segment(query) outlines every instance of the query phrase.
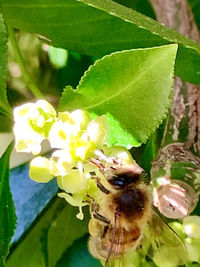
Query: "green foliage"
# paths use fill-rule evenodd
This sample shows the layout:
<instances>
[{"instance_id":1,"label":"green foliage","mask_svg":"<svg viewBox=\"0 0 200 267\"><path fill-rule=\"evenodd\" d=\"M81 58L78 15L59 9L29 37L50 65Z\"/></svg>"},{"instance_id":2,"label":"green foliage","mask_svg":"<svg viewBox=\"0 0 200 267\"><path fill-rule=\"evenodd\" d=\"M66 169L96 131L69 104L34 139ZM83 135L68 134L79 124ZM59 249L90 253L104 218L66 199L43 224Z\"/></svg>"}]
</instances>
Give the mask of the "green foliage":
<instances>
[{"instance_id":1,"label":"green foliage","mask_svg":"<svg viewBox=\"0 0 200 267\"><path fill-rule=\"evenodd\" d=\"M157 137L155 133L153 133L149 138L147 143L145 147L141 157L139 161L140 164L148 174L150 174L151 164L152 161L155 160L157 153L157 152L159 148L157 142Z\"/></svg>"},{"instance_id":2,"label":"green foliage","mask_svg":"<svg viewBox=\"0 0 200 267\"><path fill-rule=\"evenodd\" d=\"M75 240L80 238L87 233L87 228L88 220L81 221L76 219L77 208L67 205L65 201L56 197L53 200L48 207L39 217L36 222L29 231L24 237L8 259L7 262L7 267L19 266L22 267L45 267L47 266L52 267L56 266L57 261L61 258L63 253L72 245Z\"/></svg>"},{"instance_id":3,"label":"green foliage","mask_svg":"<svg viewBox=\"0 0 200 267\"><path fill-rule=\"evenodd\" d=\"M10 117L10 111L11 113L10 107L8 103L6 92L6 88L7 72L7 32L2 15L1 13L0 15L0 113L1 113Z\"/></svg>"},{"instance_id":4,"label":"green foliage","mask_svg":"<svg viewBox=\"0 0 200 267\"><path fill-rule=\"evenodd\" d=\"M7 118L11 112L7 99L6 84L7 80L9 102L13 107L25 101L36 102L26 90L38 83L38 89L54 106L60 101L58 111L73 111L77 109L87 110L92 118L105 113L111 129L107 141L111 146L121 145L127 148L133 147L134 159L150 174L151 170L151 161L156 158L164 134L163 131L154 132L165 116L169 107L172 90L174 73L187 81L200 84L200 45L187 38L183 35L156 22L153 8L148 0L8 0L0 0L0 90L0 132L10 131L11 123ZM33 209L25 219L30 223L29 216L33 222L29 229L24 229L24 233L20 240L13 247L6 261L8 267L48 267L75 266L100 267L100 263L90 255L87 248L89 211L84 209L85 218L82 222L76 218L78 209L55 197L41 214L37 214L39 209ZM93 153L104 152L106 156L115 157L114 151L120 149L119 154L129 154L126 150L116 147L93 146L93 141L103 144L108 129L104 131L105 115L99 123L95 123L92 127L82 127L77 138L84 137L70 147L72 153L79 147L76 166L70 165L70 172L67 164L72 162L66 156L70 148L57 145L59 138L71 144L67 137L74 135L69 130L70 120L59 131L44 135L59 149L42 163L42 157L37 158L39 165L32 163L30 175L35 181L46 182L56 176L58 184L65 193L58 194L74 205L79 206L81 215L81 209L93 196L96 201L98 188L95 179L89 179L89 175L96 175L105 182L103 175L95 165L81 167L81 162L89 159ZM162 231L149 222L147 241L141 249L129 251L123 262L125 266L167 266L173 266L184 263L187 256L186 266L199 266L198 262L200 258L199 217L195 216L187 221L172 221L171 226L183 239L190 255L187 255L184 245L168 227ZM11 144L0 160L0 266L4 266L16 222L14 207L9 186L9 158L12 147ZM194 173L195 166L178 163L172 165L171 172L173 178L185 177L189 174L188 184L199 183L199 172ZM14 200L20 203L24 195L31 195L31 203L36 206L45 195L24 185ZM198 27L200 28L199 12L200 5L198 0L188 0ZM181 135L180 143L187 140L188 128L188 116L179 128ZM45 121L34 112L29 119L36 131ZM30 137L23 122L18 128L19 137L23 138ZM7 25L13 41L7 52ZM50 163L56 167L49 176ZM192 214L199 215L199 204ZM65 165L65 175L55 173L62 170ZM58 97L65 86L61 101ZM95 136L93 130L97 129L93 126L99 126ZM82 135L87 128L89 135ZM87 156L81 158L84 149ZM22 30L13 32L12 27ZM148 139L147 144L137 148ZM28 204L21 208L23 213ZM68 117L67 113L58 116ZM159 221L157 225L162 226L163 222ZM173 142L170 131L170 142ZM45 193L50 193L48 188ZM150 179L150 175L144 179ZM116 266L120 265L120 259ZM55 121L58 122L57 114Z\"/></svg>"},{"instance_id":5,"label":"green foliage","mask_svg":"<svg viewBox=\"0 0 200 267\"><path fill-rule=\"evenodd\" d=\"M118 0L114 0L114 2L115 2L122 5L133 9L141 13L154 19L155 19L155 14L153 9L149 1L147 0Z\"/></svg>"},{"instance_id":6,"label":"green foliage","mask_svg":"<svg viewBox=\"0 0 200 267\"><path fill-rule=\"evenodd\" d=\"M123 51L114 53L99 60L91 67L88 70L82 78L76 90L73 90L67 86L60 101L59 110L73 110L79 107L80 108L100 114L107 113L112 115L123 126L125 130L133 135L134 139L130 140L128 147L137 146L146 141L149 135L156 129L163 118L169 105L169 96L171 92L174 61L177 48L176 44L149 49L143 49ZM110 135L117 136L118 134L114 128ZM124 145L119 143L120 139L117 144Z\"/></svg>"},{"instance_id":7,"label":"green foliage","mask_svg":"<svg viewBox=\"0 0 200 267\"><path fill-rule=\"evenodd\" d=\"M153 20L129 8L120 5L110 0L62 0L58 2L55 0L39 0L35 1L17 0L0 0L2 10L7 23L14 27L39 34L44 36L44 39L53 45L61 47L84 54L99 56L115 51L134 48L149 47L172 43L179 43L179 49L176 64L176 74L185 80L196 83L200 83L200 67L199 63L200 57L200 46L191 40L173 30L167 28Z\"/></svg>"},{"instance_id":8,"label":"green foliage","mask_svg":"<svg viewBox=\"0 0 200 267\"><path fill-rule=\"evenodd\" d=\"M80 239L77 240L73 242L72 246L66 250L66 252L62 255L61 259L57 262L56 267L78 267L82 266L93 267L100 267L102 266L100 262L92 257L89 253L87 246L89 236L87 234Z\"/></svg>"},{"instance_id":9,"label":"green foliage","mask_svg":"<svg viewBox=\"0 0 200 267\"><path fill-rule=\"evenodd\" d=\"M198 0L188 0L188 2L191 7L194 18L199 30L200 30L200 15L199 17L200 11L200 1Z\"/></svg>"},{"instance_id":10,"label":"green foliage","mask_svg":"<svg viewBox=\"0 0 200 267\"><path fill-rule=\"evenodd\" d=\"M5 259L8 254L10 245L11 239L14 233L15 225L16 227L16 221L15 210L10 190L9 181L9 164L10 154L12 150L13 146L12 142L3 155L0 159L0 265L1 267L5 265Z\"/></svg>"}]
</instances>

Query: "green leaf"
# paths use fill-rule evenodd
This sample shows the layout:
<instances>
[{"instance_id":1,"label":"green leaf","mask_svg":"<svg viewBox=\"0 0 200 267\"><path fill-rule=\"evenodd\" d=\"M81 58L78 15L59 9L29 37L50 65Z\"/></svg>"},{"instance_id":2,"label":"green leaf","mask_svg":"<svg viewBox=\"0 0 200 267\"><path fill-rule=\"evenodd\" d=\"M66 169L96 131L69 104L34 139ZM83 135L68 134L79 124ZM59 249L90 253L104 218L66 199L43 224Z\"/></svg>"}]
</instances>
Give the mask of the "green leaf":
<instances>
[{"instance_id":1,"label":"green leaf","mask_svg":"<svg viewBox=\"0 0 200 267\"><path fill-rule=\"evenodd\" d=\"M73 207L67 203L64 199L58 198L57 195L40 215L30 229L25 234L23 238L16 244L12 251L12 253L7 260L6 265L8 267L20 266L21 267L55 267L57 262L61 257L66 250L72 245L75 240L80 238L85 235L88 231L88 221L89 215L84 208L85 218L82 222L76 218L76 214L79 212L77 207Z\"/></svg>"},{"instance_id":2,"label":"green leaf","mask_svg":"<svg viewBox=\"0 0 200 267\"><path fill-rule=\"evenodd\" d=\"M82 266L93 267L102 267L101 262L96 259L92 257L88 250L88 235L86 235L79 239L74 241L72 245L73 246L70 246L62 256L60 260L57 262L56 267L78 267Z\"/></svg>"},{"instance_id":3,"label":"green leaf","mask_svg":"<svg viewBox=\"0 0 200 267\"><path fill-rule=\"evenodd\" d=\"M100 57L111 52L128 49L149 47L158 46L171 43L179 43L179 48L175 71L178 76L185 80L195 83L200 83L200 45L171 29L169 29L155 21L131 9L118 4L110 0L60 0L59 2L56 0L0 0L2 11L5 17L7 23L14 27L42 35L46 41L55 46L61 47L84 54L92 55Z\"/></svg>"},{"instance_id":4,"label":"green leaf","mask_svg":"<svg viewBox=\"0 0 200 267\"><path fill-rule=\"evenodd\" d=\"M77 53L73 52L68 52L68 55L67 64L64 68L56 70L56 75L54 78L59 88L60 92L62 92L64 87L67 85L65 84L70 84L71 86L76 87L78 84L80 79L84 73L92 63L92 60L90 56L81 55Z\"/></svg>"},{"instance_id":5,"label":"green leaf","mask_svg":"<svg viewBox=\"0 0 200 267\"><path fill-rule=\"evenodd\" d=\"M198 0L188 0L189 5L190 4L194 18L199 30L200 30L200 15L199 17L200 11L200 1Z\"/></svg>"},{"instance_id":6,"label":"green leaf","mask_svg":"<svg viewBox=\"0 0 200 267\"><path fill-rule=\"evenodd\" d=\"M136 11L141 13L154 19L156 18L154 11L149 1L147 0L119 0L115 0L113 1L124 6L134 9Z\"/></svg>"},{"instance_id":7,"label":"green leaf","mask_svg":"<svg viewBox=\"0 0 200 267\"><path fill-rule=\"evenodd\" d=\"M158 148L156 141L156 133L153 133L148 140L148 141L145 147L139 162L140 166L144 169L146 173L150 174L151 166L151 162L155 159L157 154Z\"/></svg>"},{"instance_id":8,"label":"green leaf","mask_svg":"<svg viewBox=\"0 0 200 267\"><path fill-rule=\"evenodd\" d=\"M16 221L15 210L10 190L9 181L9 162L10 156L13 146L12 142L3 155L0 159L0 266L5 266L5 259L8 254L10 245L11 239L14 233L14 230L16 225Z\"/></svg>"},{"instance_id":9,"label":"green leaf","mask_svg":"<svg viewBox=\"0 0 200 267\"><path fill-rule=\"evenodd\" d=\"M8 117L2 114L0 114L0 123L1 121L0 126L0 133L5 132L12 132L12 130L13 126L12 128L13 123L12 121L8 119Z\"/></svg>"},{"instance_id":10,"label":"green leaf","mask_svg":"<svg viewBox=\"0 0 200 267\"><path fill-rule=\"evenodd\" d=\"M11 111L10 107L8 103L6 92L6 88L7 72L7 31L4 22L2 14L0 14L0 113L1 113L10 117Z\"/></svg>"},{"instance_id":11,"label":"green leaf","mask_svg":"<svg viewBox=\"0 0 200 267\"><path fill-rule=\"evenodd\" d=\"M147 137L156 129L162 120L166 112L169 105L169 97L173 82L173 71L175 58L177 49L177 45L170 45L148 49L128 50L114 53L99 60L92 66L88 70L82 78L76 90L67 87L60 102L59 110L73 110L76 108L81 108L97 114L111 114L112 118L120 122L120 123L125 130L133 135L134 141L128 146L135 146L146 141Z\"/></svg>"},{"instance_id":12,"label":"green leaf","mask_svg":"<svg viewBox=\"0 0 200 267\"><path fill-rule=\"evenodd\" d=\"M111 113L107 112L106 111L106 115L109 122L110 127L110 131L109 135L107 139L107 143L111 146L116 145L121 145L129 149L133 146L133 147L137 147L141 145L142 141L141 143L134 135L135 134L131 134L131 132L127 131L125 127L121 126L124 124L122 120L120 124L120 120L116 119Z\"/></svg>"}]
</instances>

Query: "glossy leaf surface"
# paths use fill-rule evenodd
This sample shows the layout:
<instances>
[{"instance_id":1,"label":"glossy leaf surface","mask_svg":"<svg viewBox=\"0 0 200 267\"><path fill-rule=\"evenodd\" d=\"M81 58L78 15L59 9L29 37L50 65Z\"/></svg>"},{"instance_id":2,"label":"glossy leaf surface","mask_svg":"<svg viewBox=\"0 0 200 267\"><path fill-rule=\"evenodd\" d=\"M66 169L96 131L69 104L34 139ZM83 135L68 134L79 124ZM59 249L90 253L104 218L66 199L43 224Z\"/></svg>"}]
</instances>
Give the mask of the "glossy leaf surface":
<instances>
[{"instance_id":1,"label":"glossy leaf surface","mask_svg":"<svg viewBox=\"0 0 200 267\"><path fill-rule=\"evenodd\" d=\"M169 105L169 97L173 83L173 72L177 46L175 45L170 45L148 49L144 49L130 50L114 53L99 60L92 66L88 70L82 78L76 90L67 87L63 94L59 107L60 110L73 110L77 108L84 109L97 114L107 114L110 119L115 122L111 124L110 145L114 144L123 145L129 148L132 146L138 146L147 139L150 134L156 129L162 120L166 112ZM120 135L117 128L115 127L116 121L120 122L125 131L132 134L132 140L129 135L129 143L125 141L121 141L116 137Z\"/></svg>"}]
</instances>

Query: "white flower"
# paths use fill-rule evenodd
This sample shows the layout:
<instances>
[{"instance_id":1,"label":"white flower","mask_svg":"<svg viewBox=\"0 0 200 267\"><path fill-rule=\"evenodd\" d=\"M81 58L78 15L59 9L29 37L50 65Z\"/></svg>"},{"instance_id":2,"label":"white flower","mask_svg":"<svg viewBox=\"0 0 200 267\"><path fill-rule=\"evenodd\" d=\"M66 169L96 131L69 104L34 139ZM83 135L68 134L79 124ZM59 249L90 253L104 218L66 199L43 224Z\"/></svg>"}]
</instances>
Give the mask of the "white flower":
<instances>
[{"instance_id":1,"label":"white flower","mask_svg":"<svg viewBox=\"0 0 200 267\"><path fill-rule=\"evenodd\" d=\"M70 123L59 120L60 121L55 122L52 127L49 133L49 137L48 138L50 142L52 148L56 148L61 149L68 147L75 139L79 137L80 133L80 127L79 127L75 124Z\"/></svg>"},{"instance_id":2,"label":"white flower","mask_svg":"<svg viewBox=\"0 0 200 267\"><path fill-rule=\"evenodd\" d=\"M90 122L91 121L89 116L88 112L78 109L79 110L76 110L70 113L70 116L74 122L74 123L79 124L79 125L82 130L86 130L88 125Z\"/></svg>"},{"instance_id":3,"label":"white flower","mask_svg":"<svg viewBox=\"0 0 200 267\"><path fill-rule=\"evenodd\" d=\"M40 153L41 148L40 143L48 136L50 128L55 120L56 113L54 109L46 100L40 100L35 103L28 103L15 108L14 111L14 120L15 122L13 131L15 135L15 147L18 152L31 152L36 155Z\"/></svg>"}]
</instances>

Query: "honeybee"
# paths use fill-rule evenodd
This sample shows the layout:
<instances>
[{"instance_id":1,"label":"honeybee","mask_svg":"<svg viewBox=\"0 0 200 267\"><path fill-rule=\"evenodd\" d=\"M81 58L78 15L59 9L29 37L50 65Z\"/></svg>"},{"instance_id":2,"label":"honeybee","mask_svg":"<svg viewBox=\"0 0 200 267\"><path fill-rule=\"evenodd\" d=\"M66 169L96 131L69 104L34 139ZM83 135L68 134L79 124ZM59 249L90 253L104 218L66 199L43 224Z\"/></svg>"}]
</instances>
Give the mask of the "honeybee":
<instances>
[{"instance_id":1,"label":"honeybee","mask_svg":"<svg viewBox=\"0 0 200 267\"><path fill-rule=\"evenodd\" d=\"M184 244L175 232L154 213L152 199L151 186L144 182L144 173L142 168L136 163L125 165L121 164L115 159L105 166L100 160L93 159L92 163L98 166L99 169L106 181L97 178L97 185L102 193L101 201L97 204L94 199L91 202L91 211L92 217L89 223L89 233L90 231L89 247L90 253L96 258L105 261L106 267L110 261L122 258L129 250L141 248L146 238L149 243L147 254L154 260L160 249L166 246L174 251L175 255L180 255L177 265L185 263L186 255L186 250ZM166 260L169 257L166 252Z\"/></svg>"}]
</instances>

